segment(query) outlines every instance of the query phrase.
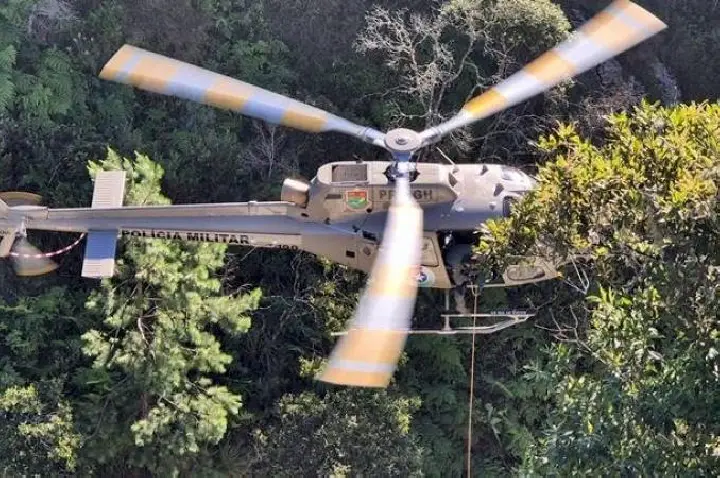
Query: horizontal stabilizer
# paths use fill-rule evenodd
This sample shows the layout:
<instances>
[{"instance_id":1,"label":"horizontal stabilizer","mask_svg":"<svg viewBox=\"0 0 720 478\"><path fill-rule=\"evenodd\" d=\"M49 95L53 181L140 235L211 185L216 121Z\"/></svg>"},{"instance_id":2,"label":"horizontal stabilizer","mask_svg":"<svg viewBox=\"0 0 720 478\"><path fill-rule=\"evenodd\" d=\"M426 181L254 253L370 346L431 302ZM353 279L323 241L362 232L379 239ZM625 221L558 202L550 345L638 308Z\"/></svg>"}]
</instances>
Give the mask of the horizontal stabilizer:
<instances>
[{"instance_id":1,"label":"horizontal stabilizer","mask_svg":"<svg viewBox=\"0 0 720 478\"><path fill-rule=\"evenodd\" d=\"M90 231L88 234L81 276L91 278L100 278L111 277L114 273L115 257L117 238L117 231Z\"/></svg>"},{"instance_id":2,"label":"horizontal stabilizer","mask_svg":"<svg viewBox=\"0 0 720 478\"><path fill-rule=\"evenodd\" d=\"M118 230L106 230L96 231L90 230L88 234L81 276L91 278L99 278L112 277L114 273L115 258ZM92 208L117 208L122 207L124 196L125 181L126 173L122 171L101 171L96 175L92 203Z\"/></svg>"}]
</instances>

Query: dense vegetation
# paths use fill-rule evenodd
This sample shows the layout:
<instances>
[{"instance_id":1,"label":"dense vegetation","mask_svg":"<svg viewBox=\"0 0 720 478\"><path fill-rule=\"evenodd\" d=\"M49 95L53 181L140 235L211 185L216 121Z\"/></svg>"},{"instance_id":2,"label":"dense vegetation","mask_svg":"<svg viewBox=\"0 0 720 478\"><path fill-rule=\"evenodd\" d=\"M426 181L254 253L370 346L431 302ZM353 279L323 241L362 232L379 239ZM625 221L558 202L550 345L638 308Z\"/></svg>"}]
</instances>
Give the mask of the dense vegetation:
<instances>
[{"instance_id":1,"label":"dense vegetation","mask_svg":"<svg viewBox=\"0 0 720 478\"><path fill-rule=\"evenodd\" d=\"M593 259L569 266L562 281L481 296L480 308L530 304L539 308L538 317L521 326L477 339L472 451L473 475L713 475L720 467L720 225L718 218L720 171L720 107L717 103L720 62L715 56L720 6L706 0L671 1L640 0L670 25L669 30L620 58L444 142L439 147L459 162L493 161L520 165L538 175L540 187L505 220L491 223L474 259L478 271L512 254L581 251ZM333 344L329 332L340 329L351 314L364 278L359 274L303 254L237 250L220 245L122 241L116 278L100 283L79 278L81 248L62 257L60 270L42 279L18 279L5 263L0 268L0 463L3 476L76 474L83 476L463 476L465 464L470 339L413 336L393 385L384 391L329 388L311 379ZM100 68L122 44L129 43L222 72L380 128L401 124L419 128L448 117L470 97L565 37L571 28L608 3L600 0L474 0L369 2L274 0L9 0L0 7L0 189L40 192L50 207L86 206L90 199L93 173L121 167L130 173L126 204L277 199L282 178L293 173L311 177L320 163L357 157L382 158L379 151L338 135L306 135L187 102L145 93L97 79ZM418 302L417 324L437 325L438 297L424 292ZM47 251L69 243L69 235L34 234L32 242ZM433 148L421 160L441 160Z\"/></svg>"}]
</instances>

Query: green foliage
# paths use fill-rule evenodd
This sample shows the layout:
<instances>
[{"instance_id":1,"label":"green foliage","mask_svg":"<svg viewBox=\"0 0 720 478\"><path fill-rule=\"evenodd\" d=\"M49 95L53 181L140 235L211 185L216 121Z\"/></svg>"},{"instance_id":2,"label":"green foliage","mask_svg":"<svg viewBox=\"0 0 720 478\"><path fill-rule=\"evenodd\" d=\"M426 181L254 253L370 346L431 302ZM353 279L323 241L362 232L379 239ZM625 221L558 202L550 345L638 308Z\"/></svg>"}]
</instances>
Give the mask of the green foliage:
<instances>
[{"instance_id":1,"label":"green foliage","mask_svg":"<svg viewBox=\"0 0 720 478\"><path fill-rule=\"evenodd\" d=\"M424 455L423 473L429 476L461 475L464 464L463 436L467 418L467 385L468 375L465 368L466 358L466 350L457 340L434 337L411 337L407 343L406 350L408 358L401 366L398 376L402 389L412 390L421 400L418 412L414 418L413 427L423 449L433 451ZM431 327L437 327L436 321Z\"/></svg>"},{"instance_id":2,"label":"green foliage","mask_svg":"<svg viewBox=\"0 0 720 478\"><path fill-rule=\"evenodd\" d=\"M512 54L517 61L525 62L538 56L553 46L566 39L571 28L569 21L561 9L553 2L549 0L454 0L449 3L449 7L467 11L479 16L487 15L487 12L492 12L483 23L489 30L487 34L489 46L504 44L511 46Z\"/></svg>"},{"instance_id":3,"label":"green foliage","mask_svg":"<svg viewBox=\"0 0 720 478\"><path fill-rule=\"evenodd\" d=\"M67 367L76 363L79 355L77 348L80 342L78 337L70 338L83 328L84 318L78 315L77 307L82 295L70 294L66 288L54 287L35 297L28 296L20 298L16 301L0 302L0 312L2 319L0 326L0 387L22 384L24 380L40 380L49 379L65 373Z\"/></svg>"},{"instance_id":4,"label":"green foliage","mask_svg":"<svg viewBox=\"0 0 720 478\"><path fill-rule=\"evenodd\" d=\"M41 401L34 385L23 387L11 387L4 390L0 397L0 414L3 418L3 422L0 426L0 463L4 474L10 473L20 475L41 472L52 473L60 468L72 472L76 466L76 454L82 438L75 432L74 427L72 410L66 402L62 401L54 409Z\"/></svg>"},{"instance_id":5,"label":"green foliage","mask_svg":"<svg viewBox=\"0 0 720 478\"><path fill-rule=\"evenodd\" d=\"M56 48L48 48L38 52L25 42L23 36L27 35L33 10L39 2L35 0L14 0L0 8L0 29L4 30L0 38L0 114L5 113L12 105L15 98L19 116L30 123L47 124L51 116L66 114L76 98L75 93L77 77L72 68L72 60L67 54ZM33 62L29 62L25 59L31 55L35 57Z\"/></svg>"},{"instance_id":6,"label":"green foliage","mask_svg":"<svg viewBox=\"0 0 720 478\"><path fill-rule=\"evenodd\" d=\"M116 279L99 283L78 278L82 247L60 257L61 270L42 279L17 279L1 266L0 339L0 468L13 475L173 475L226 476L244 471L262 474L336 474L460 476L464 473L470 345L466 339L411 337L391 394L338 390L320 395L312 377L335 343L328 333L344 328L366 277L305 254L232 248L227 266L224 246L121 240ZM351 158L388 159L375 149L335 134L312 136L277 127L275 135L240 115L136 90L96 78L99 71L121 44L129 43L287 94L360 123L385 128L398 112L453 114L472 92L480 92L567 35L569 23L608 5L604 0L453 0L440 3L402 0L382 4L390 11L402 10L430 21L455 15L437 39L445 50L434 50L427 27L419 29L415 51L422 62L442 51L459 66L470 38L476 39L464 72L443 86L431 83L438 108L425 109L418 94L398 92L402 74L386 65L398 52L357 54L352 47L373 6L371 1L221 0L72 0L70 17L54 18L43 13L56 2L8 0L0 8L0 189L39 192L51 207L88 206L91 195L87 161L106 155L89 170L123 169L129 172L126 204L276 199L283 175L312 176L320 163ZM604 468L615 474L685 474L710 470L717 447L717 321L717 219L717 106L691 106L668 111L645 106L639 112L613 117L608 140L599 129L585 142L568 126L542 143L554 159L541 171L541 189L510 221L494 222L482 251L499 263L511 252L584 249L594 256L590 302L563 286L524 287L514 292L483 292L481 309L551 303L531 323L478 339L472 449L475 474L489 476L520 473L567 474ZM634 75L653 93L658 89L651 66L659 60L675 75L684 98L714 98L719 61L712 55L719 9L702 0L682 2L639 1L670 24L662 36L621 56L622 76ZM529 143L561 117L596 123L604 110L579 108L568 101L613 101L591 71L578 79L578 87L557 89L474 127L467 159L522 161L537 153ZM417 307L416 326L437 328L440 305L434 296L423 292ZM66 235L37 234L30 239L44 251L66 246ZM318 470L299 461L313 455Z\"/></svg>"},{"instance_id":7,"label":"green foliage","mask_svg":"<svg viewBox=\"0 0 720 478\"><path fill-rule=\"evenodd\" d=\"M22 29L27 27L27 20L31 10L35 5L39 3L39 0L7 0L0 8L0 19L4 27L3 32L4 33L14 29Z\"/></svg>"},{"instance_id":8,"label":"green foliage","mask_svg":"<svg viewBox=\"0 0 720 478\"><path fill-rule=\"evenodd\" d=\"M264 476L296 476L300 475L345 476L363 475L374 476L422 476L421 465L422 450L418 447L417 441L410 431L411 415L418 405L418 401L390 395L384 392L349 389L331 392L322 398L312 393L285 396L280 400L278 415L275 421L263 430L255 431L257 462L253 471Z\"/></svg>"},{"instance_id":9,"label":"green foliage","mask_svg":"<svg viewBox=\"0 0 720 478\"><path fill-rule=\"evenodd\" d=\"M85 353L94 358L92 368L86 372L98 379L89 398L104 425L94 433L103 439L95 446L88 444L88 453L102 462L124 456L130 464L163 473L178 473L187 462L205 446L215 444L226 434L230 417L237 414L242 404L241 397L224 386L214 384L213 375L224 374L232 357L221 349L215 333L237 334L246 331L251 323L248 314L258 305L260 290L235 297L220 295L221 283L212 273L223 265L225 245L129 240L116 278L104 282L98 291L92 294L87 304L88 309L103 318L103 328L90 330L83 335ZM109 150L107 160L91 164L91 170L125 168L129 177L127 197L128 204L147 204L168 203L160 191L161 167L139 153L132 161ZM103 403L113 402L116 411L110 417L105 414ZM126 413L139 401L140 413ZM114 447L106 447L107 442L115 443Z\"/></svg>"},{"instance_id":10,"label":"green foliage","mask_svg":"<svg viewBox=\"0 0 720 478\"><path fill-rule=\"evenodd\" d=\"M4 49L0 50L0 114L5 113L11 102L14 96L14 84L11 80L10 72L11 72L15 62L16 51L13 45L7 45Z\"/></svg>"},{"instance_id":11,"label":"green foliage","mask_svg":"<svg viewBox=\"0 0 720 478\"><path fill-rule=\"evenodd\" d=\"M575 346L557 345L550 350L548 369L556 370L555 408L549 414L547 436L528 448L523 472L567 475L603 473L673 475L690 472L706 474L717 468L720 425L714 412L720 405L717 351L720 346L720 318L718 188L720 181L720 104L689 105L668 109L645 103L632 114L619 114L611 117L607 141L599 147L579 138L572 127L562 127L556 134L543 140L540 146L557 157L539 169L539 188L516 207L511 218L491 226L492 236L480 245L479 252L501 257L510 252L532 250L539 239L557 251L584 250L593 256L596 270L594 291L585 304L587 324L577 324Z\"/></svg>"},{"instance_id":12,"label":"green foliage","mask_svg":"<svg viewBox=\"0 0 720 478\"><path fill-rule=\"evenodd\" d=\"M66 395L70 387L65 383L68 376L81 358L79 333L85 320L78 312L79 298L65 288L55 287L35 297L25 296L16 301L0 303L0 391L0 414L3 418L0 428L0 467L10 474L41 473L54 474L75 469L82 438L76 429L75 418L70 397Z\"/></svg>"}]
</instances>

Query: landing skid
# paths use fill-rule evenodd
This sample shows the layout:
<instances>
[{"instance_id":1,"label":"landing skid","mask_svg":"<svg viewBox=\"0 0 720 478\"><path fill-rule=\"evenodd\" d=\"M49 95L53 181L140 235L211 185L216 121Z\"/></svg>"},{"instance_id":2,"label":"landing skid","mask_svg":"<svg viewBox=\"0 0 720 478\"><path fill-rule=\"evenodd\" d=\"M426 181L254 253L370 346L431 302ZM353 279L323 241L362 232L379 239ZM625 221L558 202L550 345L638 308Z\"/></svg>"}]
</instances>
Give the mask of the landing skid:
<instances>
[{"instance_id":1,"label":"landing skid","mask_svg":"<svg viewBox=\"0 0 720 478\"><path fill-rule=\"evenodd\" d=\"M441 314L443 321L443 327L440 329L412 329L407 331L408 334L417 335L446 335L469 334L489 334L497 332L524 322L528 319L536 315L536 311L510 310L503 310L484 313L458 313L460 314L447 313ZM453 327L450 320L457 319L473 319L473 324L478 319L484 319L487 318L508 318L490 325L480 326L471 326ZM445 290L445 309L450 311L450 290ZM483 287L475 285L466 286L473 291L473 295L477 297ZM333 336L342 336L347 334L347 331L330 333ZM456 302L463 294L456 294Z\"/></svg>"},{"instance_id":2,"label":"landing skid","mask_svg":"<svg viewBox=\"0 0 720 478\"><path fill-rule=\"evenodd\" d=\"M442 329L412 329L407 331L408 334L417 335L446 335L469 334L491 334L524 322L529 318L534 316L534 313L519 311L499 311L490 313L478 314L441 314L444 324ZM464 319L491 318L508 317L508 320L504 320L488 326L478 326L452 327L450 323L452 319L460 318ZM347 334L347 331L330 333L333 336L342 336Z\"/></svg>"},{"instance_id":3,"label":"landing skid","mask_svg":"<svg viewBox=\"0 0 720 478\"><path fill-rule=\"evenodd\" d=\"M524 322L536 314L519 311L508 311L507 313L501 312L496 312L481 314L444 314L440 316L444 319L444 325L442 329L436 330L410 330L407 334L430 335L445 335L468 334L491 334ZM453 318L464 318L466 319L485 318L489 317L497 318L502 317L508 317L510 319L498 322L492 325L484 326L452 327L449 322Z\"/></svg>"}]
</instances>

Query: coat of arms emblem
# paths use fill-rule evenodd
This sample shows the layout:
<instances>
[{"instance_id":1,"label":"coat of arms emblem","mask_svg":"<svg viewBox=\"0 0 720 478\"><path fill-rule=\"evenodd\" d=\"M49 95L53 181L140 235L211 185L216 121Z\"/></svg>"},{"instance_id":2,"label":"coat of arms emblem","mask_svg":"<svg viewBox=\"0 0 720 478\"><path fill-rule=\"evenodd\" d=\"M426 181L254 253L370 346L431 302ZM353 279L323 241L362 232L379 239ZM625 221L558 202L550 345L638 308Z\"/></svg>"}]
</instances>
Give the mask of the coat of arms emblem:
<instances>
[{"instance_id":1,"label":"coat of arms emblem","mask_svg":"<svg viewBox=\"0 0 720 478\"><path fill-rule=\"evenodd\" d=\"M354 210L358 210L367 208L369 206L370 202L368 198L368 190L351 190L345 192L345 201L348 208Z\"/></svg>"}]
</instances>

